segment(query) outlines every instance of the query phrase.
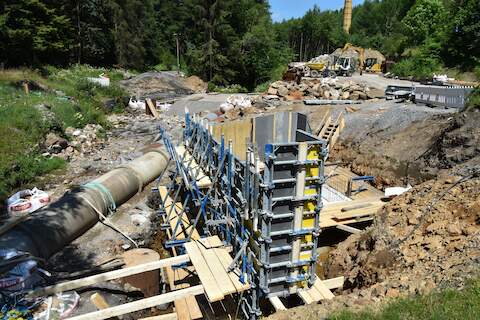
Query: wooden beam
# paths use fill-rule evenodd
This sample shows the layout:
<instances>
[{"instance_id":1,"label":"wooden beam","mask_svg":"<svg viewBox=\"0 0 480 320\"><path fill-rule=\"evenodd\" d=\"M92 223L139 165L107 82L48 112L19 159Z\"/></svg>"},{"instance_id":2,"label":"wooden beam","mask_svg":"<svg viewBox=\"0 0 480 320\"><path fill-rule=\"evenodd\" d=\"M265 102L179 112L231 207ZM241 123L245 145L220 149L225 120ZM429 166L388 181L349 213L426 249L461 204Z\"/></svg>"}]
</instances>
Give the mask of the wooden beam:
<instances>
[{"instance_id":1,"label":"wooden beam","mask_svg":"<svg viewBox=\"0 0 480 320\"><path fill-rule=\"evenodd\" d=\"M282 311L287 310L283 303L282 302L279 298L280 297L270 297L269 299L271 303L277 312L278 311Z\"/></svg>"},{"instance_id":2,"label":"wooden beam","mask_svg":"<svg viewBox=\"0 0 480 320\"><path fill-rule=\"evenodd\" d=\"M100 320L107 319L129 313L153 307L171 302L182 297L193 295L198 295L204 293L204 289L202 285L198 285L196 286L155 296L124 304L106 309L77 316L69 319L70 320L93 320L91 319Z\"/></svg>"},{"instance_id":3,"label":"wooden beam","mask_svg":"<svg viewBox=\"0 0 480 320\"><path fill-rule=\"evenodd\" d=\"M357 228L352 227L347 225L342 225L338 224L337 226L336 224L336 228L353 234L357 234L362 232L362 230Z\"/></svg>"},{"instance_id":4,"label":"wooden beam","mask_svg":"<svg viewBox=\"0 0 480 320\"><path fill-rule=\"evenodd\" d=\"M198 275L205 289L205 292L210 302L221 301L224 297L222 290L218 286L214 276L211 272L200 250L195 242L189 242L184 244L185 248Z\"/></svg>"},{"instance_id":5,"label":"wooden beam","mask_svg":"<svg viewBox=\"0 0 480 320\"><path fill-rule=\"evenodd\" d=\"M177 320L178 318L176 313L170 313L168 314L167 314L155 316L144 318L138 319L141 320Z\"/></svg>"},{"instance_id":6,"label":"wooden beam","mask_svg":"<svg viewBox=\"0 0 480 320\"><path fill-rule=\"evenodd\" d=\"M329 290L343 287L344 281L344 277L342 276L340 277L338 277L325 280L322 280L323 283Z\"/></svg>"},{"instance_id":7,"label":"wooden beam","mask_svg":"<svg viewBox=\"0 0 480 320\"><path fill-rule=\"evenodd\" d=\"M27 293L27 297L32 298L42 296L51 295L60 292L68 291L102 282L125 277L128 276L154 270L190 261L189 255L182 255L180 256L174 257L130 267L103 273L71 281L60 283L35 290Z\"/></svg>"},{"instance_id":8,"label":"wooden beam","mask_svg":"<svg viewBox=\"0 0 480 320\"><path fill-rule=\"evenodd\" d=\"M159 115L157 111L156 107L152 101L151 99L147 98L145 101L146 109L146 113L147 115L151 115L156 119L160 118L159 117Z\"/></svg>"},{"instance_id":9,"label":"wooden beam","mask_svg":"<svg viewBox=\"0 0 480 320\"><path fill-rule=\"evenodd\" d=\"M315 301L306 290L301 290L297 292L300 297L304 302L304 303L308 305L309 304L314 303Z\"/></svg>"},{"instance_id":10,"label":"wooden beam","mask_svg":"<svg viewBox=\"0 0 480 320\"><path fill-rule=\"evenodd\" d=\"M334 298L334 296L332 292L323 284L322 280L318 279L317 280L314 284L314 286L323 297L325 299L329 300Z\"/></svg>"}]
</instances>

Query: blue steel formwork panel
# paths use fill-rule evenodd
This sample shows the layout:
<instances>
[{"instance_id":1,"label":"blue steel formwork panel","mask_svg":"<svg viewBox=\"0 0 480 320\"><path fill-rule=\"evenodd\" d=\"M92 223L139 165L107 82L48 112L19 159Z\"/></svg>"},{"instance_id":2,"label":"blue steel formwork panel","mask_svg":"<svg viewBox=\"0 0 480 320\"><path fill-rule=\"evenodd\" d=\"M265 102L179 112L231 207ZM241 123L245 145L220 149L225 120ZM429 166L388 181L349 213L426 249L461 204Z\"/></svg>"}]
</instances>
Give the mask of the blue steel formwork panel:
<instances>
[{"instance_id":1,"label":"blue steel formwork panel","mask_svg":"<svg viewBox=\"0 0 480 320\"><path fill-rule=\"evenodd\" d=\"M321 191L324 180L323 167L327 150L325 141L309 138L310 141L291 141L300 138L296 130L305 131L308 124L304 115L297 114L293 116L286 113L279 118L256 118L257 125L263 121L267 129L274 120L279 133L273 133L273 137L262 137L256 132L256 143L262 147L262 152L257 152L255 143L251 143L247 149L246 160L240 160L234 155L232 146L225 143L223 138L216 140L201 121L192 121L187 115L184 139L184 146L213 182L211 187L191 196L191 206L190 218L194 227L202 226L203 235L207 236L216 234L225 242L232 246L242 281L250 283L251 288L242 300L241 309L246 318L257 319L261 314L259 304L260 299L272 296L288 296L300 288L312 285L315 280L316 251L319 232L320 211L322 206ZM293 127L286 130L280 123L288 118ZM279 131L291 133L288 137ZM299 177L304 177L299 186ZM192 186L182 186L190 190ZM287 138L288 142L279 141Z\"/></svg>"}]
</instances>

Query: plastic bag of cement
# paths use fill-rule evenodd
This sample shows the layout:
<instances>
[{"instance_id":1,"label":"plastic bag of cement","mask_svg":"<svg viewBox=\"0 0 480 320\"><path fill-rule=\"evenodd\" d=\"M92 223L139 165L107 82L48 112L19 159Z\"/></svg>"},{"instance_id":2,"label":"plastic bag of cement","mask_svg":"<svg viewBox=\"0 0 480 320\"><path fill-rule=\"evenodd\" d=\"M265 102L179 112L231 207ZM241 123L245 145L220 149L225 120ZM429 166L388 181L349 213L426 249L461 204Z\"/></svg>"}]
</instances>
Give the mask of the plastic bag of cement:
<instances>
[{"instance_id":1,"label":"plastic bag of cement","mask_svg":"<svg viewBox=\"0 0 480 320\"><path fill-rule=\"evenodd\" d=\"M9 214L14 216L17 215L21 215L25 213L31 213L48 204L50 201L49 195L45 192L37 188L33 188L20 191L11 196L7 201L8 211Z\"/></svg>"},{"instance_id":2,"label":"plastic bag of cement","mask_svg":"<svg viewBox=\"0 0 480 320\"><path fill-rule=\"evenodd\" d=\"M110 85L110 81L109 77L102 73L98 78L94 78L92 77L86 78L91 82L92 82L101 86L107 87Z\"/></svg>"},{"instance_id":3,"label":"plastic bag of cement","mask_svg":"<svg viewBox=\"0 0 480 320\"><path fill-rule=\"evenodd\" d=\"M39 313L34 315L33 319L38 320L63 319L70 317L75 310L78 306L80 300L80 296L74 291L69 291L71 292L58 293L54 296L51 296L46 299L40 307L42 311Z\"/></svg>"},{"instance_id":4,"label":"plastic bag of cement","mask_svg":"<svg viewBox=\"0 0 480 320\"><path fill-rule=\"evenodd\" d=\"M39 273L47 274L44 270L38 268L36 260L32 259L28 253L21 252L14 249L0 249L0 291L4 294L14 294L19 291L29 289L31 289L43 280Z\"/></svg>"}]
</instances>

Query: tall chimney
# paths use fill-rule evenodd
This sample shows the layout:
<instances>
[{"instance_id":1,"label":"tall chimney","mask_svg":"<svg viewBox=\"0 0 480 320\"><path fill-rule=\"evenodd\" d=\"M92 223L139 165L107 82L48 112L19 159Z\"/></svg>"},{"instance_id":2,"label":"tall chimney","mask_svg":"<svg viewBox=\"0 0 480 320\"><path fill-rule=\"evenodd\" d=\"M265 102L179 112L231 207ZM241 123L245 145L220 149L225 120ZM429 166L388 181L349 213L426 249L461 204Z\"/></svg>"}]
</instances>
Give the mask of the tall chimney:
<instances>
[{"instance_id":1,"label":"tall chimney","mask_svg":"<svg viewBox=\"0 0 480 320\"><path fill-rule=\"evenodd\" d=\"M343 28L345 32L349 34L352 20L352 0L345 0L344 5L344 15Z\"/></svg>"}]
</instances>

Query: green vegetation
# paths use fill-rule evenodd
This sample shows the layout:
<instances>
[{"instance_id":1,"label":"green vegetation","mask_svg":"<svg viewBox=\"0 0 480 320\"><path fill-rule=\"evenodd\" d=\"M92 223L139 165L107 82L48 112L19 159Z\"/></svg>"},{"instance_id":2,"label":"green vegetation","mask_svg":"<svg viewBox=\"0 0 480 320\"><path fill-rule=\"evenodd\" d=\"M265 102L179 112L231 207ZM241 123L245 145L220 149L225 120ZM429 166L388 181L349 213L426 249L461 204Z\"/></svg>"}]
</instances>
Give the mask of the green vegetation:
<instances>
[{"instance_id":1,"label":"green vegetation","mask_svg":"<svg viewBox=\"0 0 480 320\"><path fill-rule=\"evenodd\" d=\"M306 61L321 54L330 53L349 42L358 46L378 49L390 59L401 63L393 70L400 76L424 77L445 68L471 73L480 63L480 4L478 0L368 0L354 8L350 35L343 32L343 10L323 11L317 6L308 11L303 17L276 23L272 23L268 0L87 0L83 1L7 0L0 3L0 59L7 67L52 65L63 66L75 63L109 67L118 66L140 70L151 67L157 70L171 70L177 67L177 38L179 46L181 69L218 86L237 84L250 90L266 82L278 79L287 63L293 60Z\"/></svg>"},{"instance_id":2,"label":"green vegetation","mask_svg":"<svg viewBox=\"0 0 480 320\"><path fill-rule=\"evenodd\" d=\"M87 66L75 66L69 69L59 69L52 67L46 67L40 72L29 70L8 70L0 72L0 137L0 155L0 201L4 200L13 190L32 182L40 175L65 167L64 160L55 157L49 158L39 155L44 152L43 142L48 132L55 132L61 136L65 136L65 128L70 127L80 128L89 123L95 123L109 127L104 115L109 111L104 108L104 99L114 99L117 108L121 108L121 100L126 94L120 87L113 82L110 87L101 87L86 80L88 76L97 77L102 73L106 73L114 80L123 78L122 74L113 70L97 69ZM33 90L27 95L21 87L21 81L30 80L32 87L39 86L44 90Z\"/></svg>"},{"instance_id":3,"label":"green vegetation","mask_svg":"<svg viewBox=\"0 0 480 320\"><path fill-rule=\"evenodd\" d=\"M396 320L405 319L414 320L437 319L453 319L472 320L477 319L480 312L480 281L478 278L462 290L448 289L438 292L413 297L396 299L388 303L377 311L368 310L356 313L348 311L343 311L330 316L329 319L336 320Z\"/></svg>"},{"instance_id":4,"label":"green vegetation","mask_svg":"<svg viewBox=\"0 0 480 320\"><path fill-rule=\"evenodd\" d=\"M421 78L431 77L433 73L444 72L448 69L454 68L462 73L474 71L480 63L480 2L476 0L457 1L453 0L366 0L363 4L354 7L350 36L342 31L342 10L332 11L321 11L319 7L314 7L301 18L288 20L275 25L277 36L286 45L290 47L296 60L307 60L324 53L330 53L336 48L341 47L347 42L367 48L379 49L388 59L398 62L392 71L399 76Z\"/></svg>"},{"instance_id":5,"label":"green vegetation","mask_svg":"<svg viewBox=\"0 0 480 320\"><path fill-rule=\"evenodd\" d=\"M466 105L466 109L469 110L480 110L480 88L475 88L469 96Z\"/></svg>"}]
</instances>

